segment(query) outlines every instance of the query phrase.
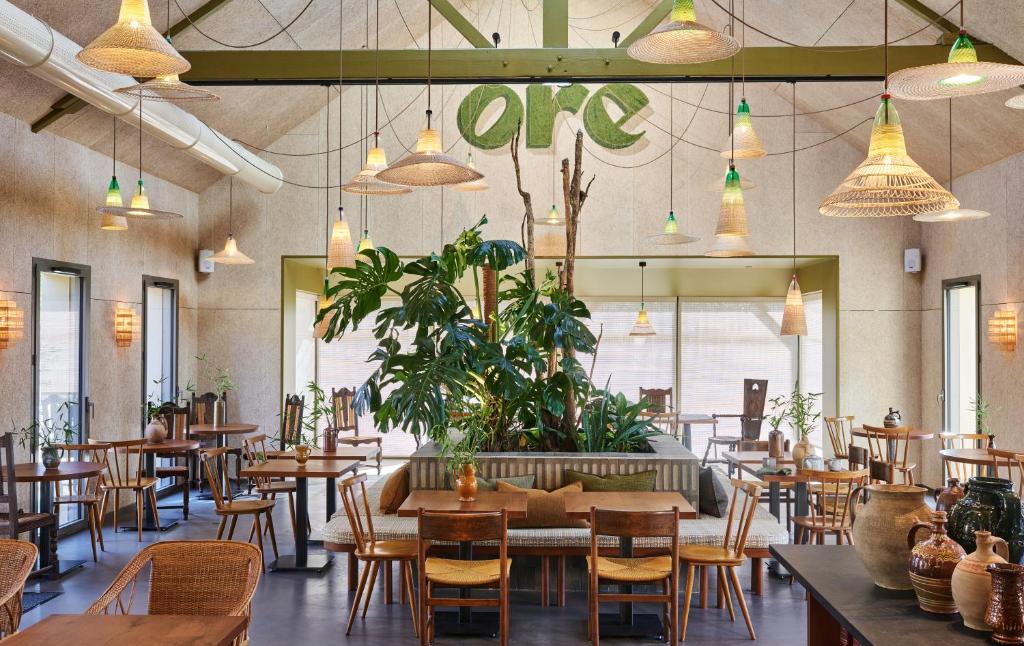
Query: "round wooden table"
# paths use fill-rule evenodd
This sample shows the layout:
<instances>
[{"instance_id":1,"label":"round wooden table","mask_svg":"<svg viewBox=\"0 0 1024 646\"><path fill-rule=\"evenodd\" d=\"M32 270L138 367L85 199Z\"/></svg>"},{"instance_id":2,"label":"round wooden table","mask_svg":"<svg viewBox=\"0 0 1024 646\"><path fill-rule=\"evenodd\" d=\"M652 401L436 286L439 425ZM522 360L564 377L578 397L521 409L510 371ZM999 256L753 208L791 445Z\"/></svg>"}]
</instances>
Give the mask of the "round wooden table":
<instances>
[{"instance_id":1,"label":"round wooden table","mask_svg":"<svg viewBox=\"0 0 1024 646\"><path fill-rule=\"evenodd\" d=\"M217 425L209 424L194 424L189 426L189 434L200 439L215 438L217 449L226 446L226 436L243 435L259 431L259 425L247 423L222 423ZM223 474L219 474L219 479L224 483L222 494L225 500L228 496L228 488L230 484L230 478L224 478Z\"/></svg>"},{"instance_id":2,"label":"round wooden table","mask_svg":"<svg viewBox=\"0 0 1024 646\"><path fill-rule=\"evenodd\" d=\"M897 436L903 436L905 433L909 441L920 441L933 439L937 433L926 429L914 428L907 429L902 427L893 429L878 427L874 428L878 428L887 435L886 440L888 459L889 463L895 463L897 459ZM868 438L868 434L863 427L854 427L851 432L851 436Z\"/></svg>"},{"instance_id":3,"label":"round wooden table","mask_svg":"<svg viewBox=\"0 0 1024 646\"><path fill-rule=\"evenodd\" d=\"M147 477L156 478L155 458L160 455L185 453L199 449L201 444L198 440L167 438L159 443L147 443L141 446L145 461L145 472ZM178 524L177 520L165 522L158 528L155 521L155 514L150 501L147 496L144 501L145 515L143 531L167 531ZM134 528L125 527L129 531Z\"/></svg>"},{"instance_id":4,"label":"round wooden table","mask_svg":"<svg viewBox=\"0 0 1024 646\"><path fill-rule=\"evenodd\" d=\"M60 463L59 468L47 469L40 463L19 463L14 465L15 481L25 483L40 483L40 513L53 514L53 496L52 483L60 481L76 480L98 476L105 470L105 465L95 462L68 461ZM84 560L60 561L55 551L51 556L49 549L52 531L56 531L56 525L42 527L37 534L37 544L39 555L39 571L52 570L56 578L84 565Z\"/></svg>"},{"instance_id":5,"label":"round wooden table","mask_svg":"<svg viewBox=\"0 0 1024 646\"><path fill-rule=\"evenodd\" d=\"M936 436L935 432L926 429L914 428L910 428L908 436L910 440L927 440L932 439ZM867 433L863 427L855 427L851 432L852 435L858 437L868 437ZM894 432L898 429L887 429L883 428L882 430L887 432L892 431Z\"/></svg>"},{"instance_id":6,"label":"round wooden table","mask_svg":"<svg viewBox=\"0 0 1024 646\"><path fill-rule=\"evenodd\" d=\"M948 460L953 462L986 467L986 475L990 477L998 477L999 459L1005 460L1009 470L1008 476L1012 481L1013 471L1013 466L1016 462L1015 457L1019 452L1011 450L1001 449L977 448L955 448L943 449L939 451L943 464L943 474L948 473L944 463Z\"/></svg>"}]
</instances>

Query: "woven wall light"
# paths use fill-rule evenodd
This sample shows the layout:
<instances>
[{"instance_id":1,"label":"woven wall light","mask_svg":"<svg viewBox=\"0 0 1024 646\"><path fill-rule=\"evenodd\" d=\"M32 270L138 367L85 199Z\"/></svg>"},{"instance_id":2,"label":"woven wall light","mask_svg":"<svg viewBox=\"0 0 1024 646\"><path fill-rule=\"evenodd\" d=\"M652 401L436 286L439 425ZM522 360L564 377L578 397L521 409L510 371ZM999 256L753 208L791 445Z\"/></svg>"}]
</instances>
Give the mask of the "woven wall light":
<instances>
[{"instance_id":1,"label":"woven wall light","mask_svg":"<svg viewBox=\"0 0 1024 646\"><path fill-rule=\"evenodd\" d=\"M907 68L889 75L889 91L895 97L911 100L929 100L982 94L1010 89L1024 84L1024 66L978 61L977 52L965 30L961 29L951 49L946 63Z\"/></svg>"},{"instance_id":2,"label":"woven wall light","mask_svg":"<svg viewBox=\"0 0 1024 646\"><path fill-rule=\"evenodd\" d=\"M233 235L233 176L229 180L229 227L228 236L223 250L211 256L210 260L216 263L231 265L243 265L254 264L254 260L238 250L236 241Z\"/></svg>"},{"instance_id":3,"label":"woven wall light","mask_svg":"<svg viewBox=\"0 0 1024 646\"><path fill-rule=\"evenodd\" d=\"M635 337L652 336L656 335L656 331L650 321L645 307L644 296L644 271L647 264L646 261L640 261L639 264L641 276L641 297L640 308L638 312L636 320L628 336Z\"/></svg>"},{"instance_id":4,"label":"woven wall light","mask_svg":"<svg viewBox=\"0 0 1024 646\"><path fill-rule=\"evenodd\" d=\"M1012 352L1016 349L1018 330L1017 315L1015 310L999 310L994 312L992 316L988 321L988 336L989 342L996 346L999 350L1006 352Z\"/></svg>"},{"instance_id":5,"label":"woven wall light","mask_svg":"<svg viewBox=\"0 0 1024 646\"><path fill-rule=\"evenodd\" d=\"M737 108L732 134L726 148L721 151L720 156L727 159L755 159L765 157L767 153L753 127L749 106L745 98L742 98Z\"/></svg>"},{"instance_id":6,"label":"woven wall light","mask_svg":"<svg viewBox=\"0 0 1024 646\"><path fill-rule=\"evenodd\" d=\"M114 320L114 335L116 346L121 348L131 346L135 338L136 316L135 310L131 306L118 305L115 311Z\"/></svg>"},{"instance_id":7,"label":"woven wall light","mask_svg":"<svg viewBox=\"0 0 1024 646\"><path fill-rule=\"evenodd\" d=\"M696 21L693 0L674 0L669 21L657 27L649 34L639 39L629 46L627 53L633 59L650 63L671 64L684 64L708 62L725 59L735 55L740 49L740 43L734 38Z\"/></svg>"},{"instance_id":8,"label":"woven wall light","mask_svg":"<svg viewBox=\"0 0 1024 646\"><path fill-rule=\"evenodd\" d=\"M117 23L109 28L75 55L79 61L98 70L146 78L186 73L190 68L190 63L180 55L168 41L153 27L147 0L122 0Z\"/></svg>"},{"instance_id":9,"label":"woven wall light","mask_svg":"<svg viewBox=\"0 0 1024 646\"><path fill-rule=\"evenodd\" d=\"M453 190L461 192L476 192L489 190L490 187L485 178L481 177L480 179L456 185L452 187ZM466 165L469 169L476 170L471 153L469 153L467 157Z\"/></svg>"},{"instance_id":10,"label":"woven wall light","mask_svg":"<svg viewBox=\"0 0 1024 646\"><path fill-rule=\"evenodd\" d=\"M341 267L355 267L355 254L350 227L344 215L344 207L338 207L338 219L333 223L328 249L328 271Z\"/></svg>"},{"instance_id":11,"label":"woven wall light","mask_svg":"<svg viewBox=\"0 0 1024 646\"><path fill-rule=\"evenodd\" d=\"M10 348L23 338L24 330L24 313L22 309L18 307L15 301L6 299L0 299L0 350Z\"/></svg>"}]
</instances>

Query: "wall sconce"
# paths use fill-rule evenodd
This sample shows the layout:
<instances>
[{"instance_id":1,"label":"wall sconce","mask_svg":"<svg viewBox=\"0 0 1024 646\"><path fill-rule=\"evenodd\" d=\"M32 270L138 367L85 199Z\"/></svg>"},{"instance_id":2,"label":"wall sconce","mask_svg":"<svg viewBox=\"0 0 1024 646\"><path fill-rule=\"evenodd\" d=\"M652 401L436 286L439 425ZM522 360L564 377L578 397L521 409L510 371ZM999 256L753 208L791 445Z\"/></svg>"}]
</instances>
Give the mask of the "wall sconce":
<instances>
[{"instance_id":1,"label":"wall sconce","mask_svg":"<svg viewBox=\"0 0 1024 646\"><path fill-rule=\"evenodd\" d=\"M24 313L13 300L0 299L0 349L8 349L14 345L23 338L24 324Z\"/></svg>"},{"instance_id":2,"label":"wall sconce","mask_svg":"<svg viewBox=\"0 0 1024 646\"><path fill-rule=\"evenodd\" d=\"M115 311L114 328L114 336L117 347L130 347L134 340L135 320L136 315L134 309L128 306L118 306Z\"/></svg>"},{"instance_id":3,"label":"wall sconce","mask_svg":"<svg viewBox=\"0 0 1024 646\"><path fill-rule=\"evenodd\" d=\"M994 312L992 317L988 321L988 340L999 349L1005 352L1012 352L1016 349L1017 341L1018 328L1016 311L1010 310L999 310Z\"/></svg>"}]
</instances>

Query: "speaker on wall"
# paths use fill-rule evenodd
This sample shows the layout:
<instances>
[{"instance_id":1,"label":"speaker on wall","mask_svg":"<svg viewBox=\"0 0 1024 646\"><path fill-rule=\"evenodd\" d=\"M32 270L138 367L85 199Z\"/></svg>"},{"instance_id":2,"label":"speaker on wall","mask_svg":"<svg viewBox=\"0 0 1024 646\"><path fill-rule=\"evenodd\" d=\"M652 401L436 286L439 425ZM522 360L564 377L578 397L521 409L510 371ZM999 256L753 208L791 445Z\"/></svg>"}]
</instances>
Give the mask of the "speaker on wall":
<instances>
[{"instance_id":1,"label":"speaker on wall","mask_svg":"<svg viewBox=\"0 0 1024 646\"><path fill-rule=\"evenodd\" d=\"M907 273L919 273L922 269L922 258L920 248L909 248L904 250L904 271Z\"/></svg>"}]
</instances>

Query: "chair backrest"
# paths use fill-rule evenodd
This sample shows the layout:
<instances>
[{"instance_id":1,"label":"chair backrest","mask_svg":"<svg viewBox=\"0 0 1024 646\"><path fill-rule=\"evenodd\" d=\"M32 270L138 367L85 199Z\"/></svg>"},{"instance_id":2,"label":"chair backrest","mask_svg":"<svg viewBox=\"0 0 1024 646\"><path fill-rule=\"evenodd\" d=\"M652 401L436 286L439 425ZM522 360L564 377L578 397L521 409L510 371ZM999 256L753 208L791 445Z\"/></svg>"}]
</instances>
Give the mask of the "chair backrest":
<instances>
[{"instance_id":1,"label":"chair backrest","mask_svg":"<svg viewBox=\"0 0 1024 646\"><path fill-rule=\"evenodd\" d=\"M648 413L665 413L673 410L673 391L671 387L667 388L649 388L639 387L639 400L642 402L646 401L648 404Z\"/></svg>"},{"instance_id":2,"label":"chair backrest","mask_svg":"<svg viewBox=\"0 0 1024 646\"><path fill-rule=\"evenodd\" d=\"M85 614L129 614L139 576L148 565L150 569L147 615L249 616L252 599L262 572L262 554L256 546L244 542L202 540L198 541L166 541L146 546L127 563L107 590L86 610Z\"/></svg>"},{"instance_id":3,"label":"chair backrest","mask_svg":"<svg viewBox=\"0 0 1024 646\"><path fill-rule=\"evenodd\" d=\"M357 552L364 552L369 545L373 545L376 541L369 498L366 493L366 474L360 474L343 479L338 487L349 523L355 539ZM364 510L360 510L360 499ZM365 520L362 516L365 512Z\"/></svg>"},{"instance_id":4,"label":"chair backrest","mask_svg":"<svg viewBox=\"0 0 1024 646\"><path fill-rule=\"evenodd\" d=\"M15 478L14 459L14 435L10 433L0 435L0 505L5 505L9 521L9 535L11 539L17 539L20 532L18 525L18 515L19 507L17 499L17 486Z\"/></svg>"},{"instance_id":5,"label":"chair backrest","mask_svg":"<svg viewBox=\"0 0 1024 646\"><path fill-rule=\"evenodd\" d=\"M839 417L825 417L825 424L829 437L835 458L848 458L848 450L852 437L852 432L854 416L843 416Z\"/></svg>"},{"instance_id":6,"label":"chair backrest","mask_svg":"<svg viewBox=\"0 0 1024 646\"><path fill-rule=\"evenodd\" d=\"M853 470L868 468L870 461L870 454L867 448L854 445L852 443L847 446L847 456L849 468Z\"/></svg>"},{"instance_id":7,"label":"chair backrest","mask_svg":"<svg viewBox=\"0 0 1024 646\"><path fill-rule=\"evenodd\" d=\"M32 543L14 539L0 539L0 640L18 631L22 612L22 596L25 583L34 566L37 556L37 547Z\"/></svg>"},{"instance_id":8,"label":"chair backrest","mask_svg":"<svg viewBox=\"0 0 1024 646\"><path fill-rule=\"evenodd\" d=\"M758 440L760 437L766 402L768 381L761 379L744 379L743 394L743 410L741 418L741 437L745 440Z\"/></svg>"},{"instance_id":9,"label":"chair backrest","mask_svg":"<svg viewBox=\"0 0 1024 646\"><path fill-rule=\"evenodd\" d=\"M940 438L943 449L985 448L988 443L988 435L976 433L941 433ZM970 478L982 475L982 466L963 462L948 458L943 459L948 478L956 478L965 484ZM1012 455L1006 455L1007 459L1012 459Z\"/></svg>"},{"instance_id":10,"label":"chair backrest","mask_svg":"<svg viewBox=\"0 0 1024 646\"><path fill-rule=\"evenodd\" d=\"M304 396L301 397L297 395L286 395L281 418L280 448L283 449L287 446L295 444L299 442L302 436L302 427L304 412Z\"/></svg>"},{"instance_id":11,"label":"chair backrest","mask_svg":"<svg viewBox=\"0 0 1024 646\"><path fill-rule=\"evenodd\" d=\"M1024 496L1024 454L1015 454L1014 459L1017 467L1018 483L1017 494L1018 498ZM1012 466L1011 464L1010 469L1012 476Z\"/></svg>"},{"instance_id":12,"label":"chair backrest","mask_svg":"<svg viewBox=\"0 0 1024 646\"><path fill-rule=\"evenodd\" d=\"M507 511L461 513L457 512L433 512L420 509L418 513L418 534L420 542L429 544L436 541L453 542L470 542L500 540L504 547L507 540Z\"/></svg>"},{"instance_id":13,"label":"chair backrest","mask_svg":"<svg viewBox=\"0 0 1024 646\"><path fill-rule=\"evenodd\" d=\"M759 485L747 481L732 479L733 493L729 508L727 524L723 536L722 546L741 557L762 490Z\"/></svg>"},{"instance_id":14,"label":"chair backrest","mask_svg":"<svg viewBox=\"0 0 1024 646\"><path fill-rule=\"evenodd\" d=\"M218 400L216 393L208 392L198 396L193 393L191 405L191 424L214 424L213 416L215 409L214 403ZM227 391L219 399L225 404L220 407L222 419L218 420L218 423L227 423Z\"/></svg>"},{"instance_id":15,"label":"chair backrest","mask_svg":"<svg viewBox=\"0 0 1024 646\"><path fill-rule=\"evenodd\" d=\"M355 413L354 408L354 403L355 390L345 387L338 389L332 388L332 394L331 394L333 414L333 427L341 432L348 431L352 431L355 436L359 435L358 421L358 417Z\"/></svg>"},{"instance_id":16,"label":"chair backrest","mask_svg":"<svg viewBox=\"0 0 1024 646\"><path fill-rule=\"evenodd\" d=\"M248 435L243 438L243 449L247 461L250 466L266 463L268 460L268 450L266 445L267 439L266 435L261 433ZM252 478L258 487L263 487L268 485L273 479L266 476L253 476Z\"/></svg>"},{"instance_id":17,"label":"chair backrest","mask_svg":"<svg viewBox=\"0 0 1024 646\"><path fill-rule=\"evenodd\" d=\"M817 487L808 489L809 508L811 513L811 518L816 520L815 525L827 529L841 529L847 526L847 519L851 519L852 497L857 488L865 484L869 476L869 469L836 472L808 470L798 472L812 483L817 483Z\"/></svg>"},{"instance_id":18,"label":"chair backrest","mask_svg":"<svg viewBox=\"0 0 1024 646\"><path fill-rule=\"evenodd\" d=\"M90 478L61 481L56 482L55 493L55 499L59 501L62 497L79 496L91 496L99 494L99 487L102 477L102 473ZM102 465L105 472L107 465L108 453L112 447L108 444L90 443L92 444L65 444L56 446L69 454L78 453L77 459L81 461L97 463Z\"/></svg>"},{"instance_id":19,"label":"chair backrest","mask_svg":"<svg viewBox=\"0 0 1024 646\"><path fill-rule=\"evenodd\" d=\"M144 439L108 441L89 439L89 445L106 445L108 454L105 471L101 479L102 484L113 487L122 487L139 486L144 476L143 452L142 447L148 442Z\"/></svg>"},{"instance_id":20,"label":"chair backrest","mask_svg":"<svg viewBox=\"0 0 1024 646\"><path fill-rule=\"evenodd\" d=\"M875 465L869 465L872 480L883 479L887 482L895 483L895 469L907 466L909 458L910 438L910 427L885 428L875 427L865 424L863 428L868 442L868 448L871 460ZM877 465L883 465L887 473L882 479L882 467ZM893 450L891 456L889 448L892 444Z\"/></svg>"},{"instance_id":21,"label":"chair backrest","mask_svg":"<svg viewBox=\"0 0 1024 646\"><path fill-rule=\"evenodd\" d=\"M224 487L228 473L227 454L231 451L230 447L221 447L201 451L200 459L217 509L222 509L233 500L231 487ZM222 494L222 490L227 490L227 501Z\"/></svg>"},{"instance_id":22,"label":"chair backrest","mask_svg":"<svg viewBox=\"0 0 1024 646\"><path fill-rule=\"evenodd\" d=\"M172 439L187 439L190 419L190 407L188 403L183 406L177 406L172 403L164 403L159 409L158 414L162 416L163 420L168 432L168 437Z\"/></svg>"}]
</instances>

